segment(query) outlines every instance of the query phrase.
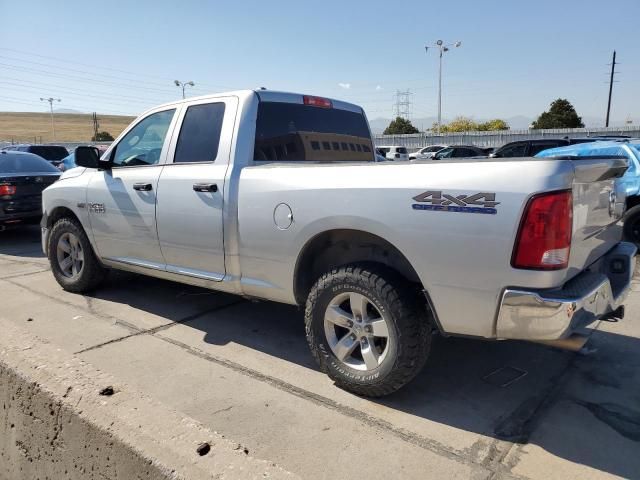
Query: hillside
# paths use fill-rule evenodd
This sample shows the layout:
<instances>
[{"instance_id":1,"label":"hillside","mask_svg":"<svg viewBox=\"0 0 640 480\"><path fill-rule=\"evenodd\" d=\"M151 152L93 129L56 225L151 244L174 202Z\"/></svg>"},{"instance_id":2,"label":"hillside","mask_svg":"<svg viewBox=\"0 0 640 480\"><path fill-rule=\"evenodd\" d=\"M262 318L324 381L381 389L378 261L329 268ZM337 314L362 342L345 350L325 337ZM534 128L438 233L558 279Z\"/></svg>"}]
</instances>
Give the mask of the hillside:
<instances>
[{"instance_id":1,"label":"hillside","mask_svg":"<svg viewBox=\"0 0 640 480\"><path fill-rule=\"evenodd\" d=\"M16 112L0 112L0 141L27 142L52 142L50 113ZM60 142L89 141L93 134L92 114L55 113L56 141ZM108 131L114 138L136 117L97 114L100 126L100 131Z\"/></svg>"}]
</instances>

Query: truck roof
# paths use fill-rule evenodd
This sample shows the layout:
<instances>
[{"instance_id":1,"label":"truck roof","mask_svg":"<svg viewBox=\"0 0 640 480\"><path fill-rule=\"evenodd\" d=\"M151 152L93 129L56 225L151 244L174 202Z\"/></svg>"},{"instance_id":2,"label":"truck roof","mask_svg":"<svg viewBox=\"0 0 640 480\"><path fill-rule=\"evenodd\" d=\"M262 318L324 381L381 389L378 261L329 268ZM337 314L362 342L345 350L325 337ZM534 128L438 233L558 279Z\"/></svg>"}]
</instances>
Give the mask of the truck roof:
<instances>
[{"instance_id":1,"label":"truck roof","mask_svg":"<svg viewBox=\"0 0 640 480\"><path fill-rule=\"evenodd\" d=\"M191 97L159 105L147 110L148 111L163 107L176 106L188 102L213 99L224 97L235 96L243 99L255 94L259 97L261 101L296 103L302 104L304 96L313 96L315 95L262 89L245 89L239 90L209 94L195 97ZM331 101L332 107L359 113L363 113L362 107L348 102L327 97L319 97Z\"/></svg>"}]
</instances>

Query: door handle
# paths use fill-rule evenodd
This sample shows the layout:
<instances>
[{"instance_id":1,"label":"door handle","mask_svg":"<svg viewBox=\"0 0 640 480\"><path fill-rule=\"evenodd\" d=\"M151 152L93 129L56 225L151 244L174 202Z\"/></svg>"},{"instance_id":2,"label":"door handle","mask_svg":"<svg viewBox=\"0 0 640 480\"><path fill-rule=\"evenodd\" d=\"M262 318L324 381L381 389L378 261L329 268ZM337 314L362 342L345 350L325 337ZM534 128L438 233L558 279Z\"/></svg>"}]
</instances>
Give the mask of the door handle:
<instances>
[{"instance_id":1,"label":"door handle","mask_svg":"<svg viewBox=\"0 0 640 480\"><path fill-rule=\"evenodd\" d=\"M218 189L217 184L211 183L197 183L193 185L193 190L197 192L217 192Z\"/></svg>"},{"instance_id":2,"label":"door handle","mask_svg":"<svg viewBox=\"0 0 640 480\"><path fill-rule=\"evenodd\" d=\"M139 191L151 191L152 189L152 185L149 183L136 183L133 185L133 189Z\"/></svg>"}]
</instances>

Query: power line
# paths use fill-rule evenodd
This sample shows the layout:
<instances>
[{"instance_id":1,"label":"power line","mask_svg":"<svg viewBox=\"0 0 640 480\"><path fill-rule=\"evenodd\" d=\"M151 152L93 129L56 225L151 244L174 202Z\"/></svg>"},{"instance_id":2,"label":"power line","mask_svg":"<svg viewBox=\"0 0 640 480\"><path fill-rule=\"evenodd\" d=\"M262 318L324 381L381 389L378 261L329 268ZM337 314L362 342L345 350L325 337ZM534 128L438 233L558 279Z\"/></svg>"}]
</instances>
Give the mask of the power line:
<instances>
[{"instance_id":1,"label":"power line","mask_svg":"<svg viewBox=\"0 0 640 480\"><path fill-rule=\"evenodd\" d=\"M43 55L31 52L3 47L0 47L0 50L17 53L17 54L41 58L51 61L52 60L64 63L74 64L97 69L101 72L106 70L123 73L131 75L133 73L128 70L114 68L101 65L90 64L47 55ZM137 77L145 77L157 79L162 81L162 84L156 84L159 85L163 85L167 82L173 81L167 77L163 77L155 75L147 74L137 72L133 74ZM232 89L234 88L224 85L216 85L199 82L200 85L207 86L213 88ZM20 61L29 62L25 60L17 60ZM59 68L61 67L55 66L53 68Z\"/></svg>"}]
</instances>

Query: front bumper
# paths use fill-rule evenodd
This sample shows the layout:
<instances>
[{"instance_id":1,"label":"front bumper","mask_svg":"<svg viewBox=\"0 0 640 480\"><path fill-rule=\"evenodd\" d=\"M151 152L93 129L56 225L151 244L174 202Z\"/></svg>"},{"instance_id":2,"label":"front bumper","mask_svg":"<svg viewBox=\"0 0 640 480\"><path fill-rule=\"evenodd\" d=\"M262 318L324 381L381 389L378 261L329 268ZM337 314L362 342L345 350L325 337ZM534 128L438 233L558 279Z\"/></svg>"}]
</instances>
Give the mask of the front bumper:
<instances>
[{"instance_id":1,"label":"front bumper","mask_svg":"<svg viewBox=\"0 0 640 480\"><path fill-rule=\"evenodd\" d=\"M589 268L572 279L559 289L538 290L506 289L502 296L496 326L496 337L502 339L543 340L554 340L566 338L576 330L586 326L614 311L622 305L630 290L635 266L636 246L630 243L621 242Z\"/></svg>"}]
</instances>

